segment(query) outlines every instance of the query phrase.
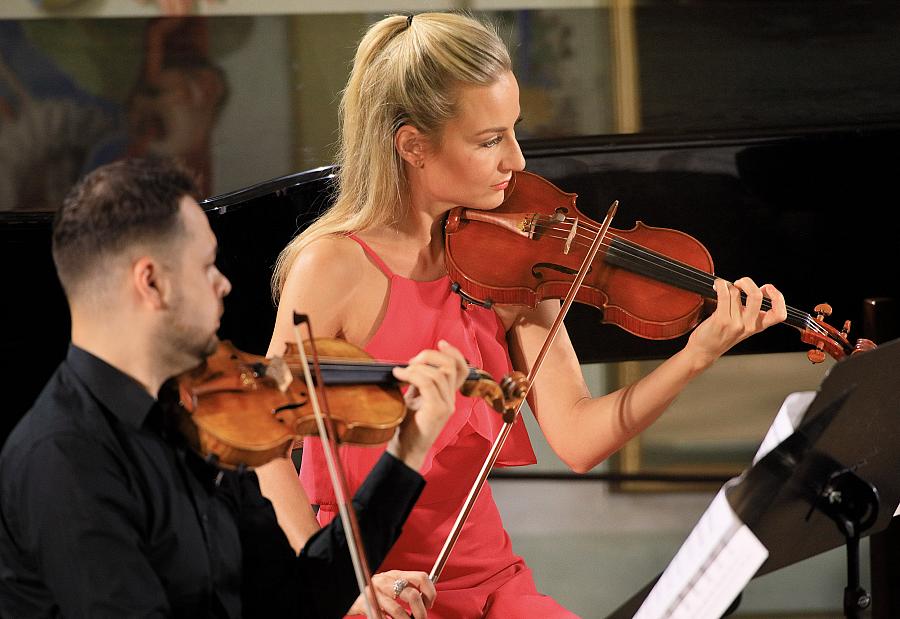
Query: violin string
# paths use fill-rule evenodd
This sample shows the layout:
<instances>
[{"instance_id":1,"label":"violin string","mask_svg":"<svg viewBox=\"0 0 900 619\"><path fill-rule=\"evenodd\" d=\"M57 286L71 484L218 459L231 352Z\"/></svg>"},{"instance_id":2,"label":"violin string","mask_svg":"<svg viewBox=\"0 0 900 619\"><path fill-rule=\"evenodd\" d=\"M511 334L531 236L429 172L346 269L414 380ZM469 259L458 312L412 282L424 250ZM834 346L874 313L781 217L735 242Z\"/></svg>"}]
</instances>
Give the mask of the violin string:
<instances>
[{"instance_id":1,"label":"violin string","mask_svg":"<svg viewBox=\"0 0 900 619\"><path fill-rule=\"evenodd\" d=\"M603 244L601 245L627 256L636 262L641 262L670 272L683 278L689 282L712 288L715 276L690 266L650 252L639 246L614 236L622 241L623 245L617 248L611 244ZM787 306L787 314L796 320L802 322L806 327L823 335L827 335L827 330L816 321L806 312ZM764 297L761 309L766 310L771 309L771 301ZM546 237L561 240L568 240L568 236L545 235ZM577 241L572 243L580 247L585 247L586 243ZM576 235L575 237L590 238L584 235ZM555 228L553 229L564 232L564 229Z\"/></svg>"},{"instance_id":2,"label":"violin string","mask_svg":"<svg viewBox=\"0 0 900 619\"><path fill-rule=\"evenodd\" d=\"M352 372L362 374L370 374L376 376L386 374L391 374L392 369L396 367L406 367L406 363L394 363L374 361L362 359L346 359L338 357L319 356L319 366L325 370L334 372L343 371ZM482 378L484 375L478 372L477 368L471 367L469 369L471 380Z\"/></svg>"},{"instance_id":3,"label":"violin string","mask_svg":"<svg viewBox=\"0 0 900 619\"><path fill-rule=\"evenodd\" d=\"M611 238L621 240L622 247L616 247L611 243L601 243L602 246L646 263L666 268L672 273L678 274L685 278L692 283L712 288L715 276L664 256L651 252L645 248L627 241L612 234ZM576 233L575 238L580 239L585 239L585 241L576 243L577 246L584 247L588 241L592 241L592 236ZM566 232L565 228L549 228L554 231ZM551 236L549 238L561 238ZM568 239L568 236L562 238Z\"/></svg>"},{"instance_id":4,"label":"violin string","mask_svg":"<svg viewBox=\"0 0 900 619\"><path fill-rule=\"evenodd\" d=\"M707 290L712 289L716 277L693 267L657 254L622 239L621 246L611 246L610 250L615 251L617 256L626 256L635 263L642 263L669 273L677 278L681 278L688 283L697 284ZM793 322L824 335L828 332L807 313L787 305L786 312ZM768 310L772 308L771 299L763 298L761 305L761 310ZM742 291L741 295L746 302L746 294Z\"/></svg>"},{"instance_id":5,"label":"violin string","mask_svg":"<svg viewBox=\"0 0 900 619\"><path fill-rule=\"evenodd\" d=\"M613 249L634 260L639 261L664 269L668 269L670 273L680 276L694 283L711 287L716 277L710 274L685 264L648 251L640 246L629 242L621 237L614 234L609 234L610 238L622 241L622 247L613 247L612 243L601 243L602 248ZM806 312L787 306L787 314L800 321L812 330L816 331L823 335L827 335L827 330L823 327ZM537 224L534 228L543 230L548 229L564 233L571 231L571 226L567 229L552 225L564 222L549 217L545 217L549 224ZM575 239L593 239L592 236L576 232L572 242L582 248L587 246L586 242L576 241ZM594 226L578 220L580 227L590 230L600 230ZM769 299L763 299L763 309L771 309L771 303ZM552 239L569 240L568 235L560 237L548 235ZM566 218L567 221L575 218Z\"/></svg>"},{"instance_id":6,"label":"violin string","mask_svg":"<svg viewBox=\"0 0 900 619\"><path fill-rule=\"evenodd\" d=\"M635 257L641 254L648 256L645 260L654 262L667 263L678 272L691 277L693 282L711 286L716 277L689 265L679 262L630 242L617 235L610 234L610 238L620 240L623 246L631 251L630 256ZM578 244L584 248L586 242L593 240L593 236L576 233L575 237L585 239L585 243ZM568 229L556 227L552 227L548 229L566 233ZM600 230L589 224L582 223L582 227L589 229ZM794 310L799 315L808 316L808 314L799 310ZM600 243L603 246L613 250L613 245ZM616 251L623 251L623 247L618 247ZM556 223L561 223L556 220L550 220Z\"/></svg>"}]
</instances>

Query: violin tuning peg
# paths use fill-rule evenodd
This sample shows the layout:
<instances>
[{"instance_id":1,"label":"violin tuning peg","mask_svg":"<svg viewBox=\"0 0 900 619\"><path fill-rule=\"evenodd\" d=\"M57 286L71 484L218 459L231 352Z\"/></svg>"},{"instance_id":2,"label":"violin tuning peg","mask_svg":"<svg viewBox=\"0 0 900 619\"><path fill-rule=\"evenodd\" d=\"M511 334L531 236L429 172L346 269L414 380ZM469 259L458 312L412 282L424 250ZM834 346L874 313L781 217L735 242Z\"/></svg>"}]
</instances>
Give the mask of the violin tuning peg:
<instances>
[{"instance_id":1,"label":"violin tuning peg","mask_svg":"<svg viewBox=\"0 0 900 619\"><path fill-rule=\"evenodd\" d=\"M823 362L825 358L825 354L822 350L816 349L812 349L807 352L807 356L809 361L814 364L818 364Z\"/></svg>"},{"instance_id":2,"label":"violin tuning peg","mask_svg":"<svg viewBox=\"0 0 900 619\"><path fill-rule=\"evenodd\" d=\"M847 337L850 331L851 326L851 322L850 320L846 320L840 333L845 338Z\"/></svg>"},{"instance_id":3,"label":"violin tuning peg","mask_svg":"<svg viewBox=\"0 0 900 619\"><path fill-rule=\"evenodd\" d=\"M827 303L823 303L815 306L814 311L817 315L817 320L821 322L826 317L831 315L833 310L831 306Z\"/></svg>"}]
</instances>

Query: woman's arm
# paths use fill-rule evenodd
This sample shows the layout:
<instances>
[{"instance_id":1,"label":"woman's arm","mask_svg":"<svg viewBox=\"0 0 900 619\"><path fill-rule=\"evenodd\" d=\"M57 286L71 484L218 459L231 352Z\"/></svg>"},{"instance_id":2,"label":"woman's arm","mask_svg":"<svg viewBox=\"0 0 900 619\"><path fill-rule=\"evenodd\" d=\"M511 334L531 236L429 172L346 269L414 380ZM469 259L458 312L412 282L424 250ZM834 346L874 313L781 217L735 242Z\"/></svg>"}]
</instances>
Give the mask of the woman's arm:
<instances>
[{"instance_id":1,"label":"woman's arm","mask_svg":"<svg viewBox=\"0 0 900 619\"><path fill-rule=\"evenodd\" d=\"M323 239L310 245L298 258L288 276L280 297L275 326L268 352L269 356L282 355L288 342L295 342L293 312L298 311L308 315L315 337L333 337L342 332L343 318L347 300L353 293L353 282L357 280L353 263L339 239ZM320 528L310 505L308 496L299 481L293 462L288 458L278 458L256 469L262 494L272 502L279 524L298 554L308 540Z\"/></svg>"},{"instance_id":2,"label":"woman's arm","mask_svg":"<svg viewBox=\"0 0 900 619\"><path fill-rule=\"evenodd\" d=\"M320 529L307 495L298 477L293 461L288 457L279 457L262 466L256 468L261 494L272 502L278 523L296 553L299 553L310 537Z\"/></svg>"},{"instance_id":3,"label":"woman's arm","mask_svg":"<svg viewBox=\"0 0 900 619\"><path fill-rule=\"evenodd\" d=\"M657 419L688 383L736 343L785 319L786 311L783 295L769 283L759 288L747 277L731 286L720 280L715 281L718 304L715 312L698 326L691 335L686 346L645 377L617 391L598 397L591 397L583 379L580 366L567 333L563 327L547 355L530 394L529 403L551 447L569 467L578 472L590 470ZM559 310L559 302L545 302L518 319L509 334L511 356L515 367L530 369ZM763 295L771 299L773 309L760 311ZM746 306L740 301L741 290L747 294Z\"/></svg>"}]
</instances>

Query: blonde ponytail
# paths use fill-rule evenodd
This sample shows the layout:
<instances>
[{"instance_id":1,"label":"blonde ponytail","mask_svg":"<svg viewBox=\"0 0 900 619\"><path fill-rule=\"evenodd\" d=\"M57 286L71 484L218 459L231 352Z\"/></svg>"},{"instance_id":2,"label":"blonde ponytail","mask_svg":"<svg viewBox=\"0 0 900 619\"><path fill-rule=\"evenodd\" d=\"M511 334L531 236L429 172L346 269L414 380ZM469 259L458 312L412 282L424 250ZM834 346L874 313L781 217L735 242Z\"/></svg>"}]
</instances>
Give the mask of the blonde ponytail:
<instances>
[{"instance_id":1,"label":"blonde ponytail","mask_svg":"<svg viewBox=\"0 0 900 619\"><path fill-rule=\"evenodd\" d=\"M512 68L508 51L494 29L469 16L455 13L422 13L411 19L401 15L389 16L372 25L360 41L347 85L343 93L339 111L341 140L337 160L336 199L333 206L303 232L292 240L278 257L272 280L273 298L277 301L286 279L299 253L314 240L331 235L344 235L378 226L397 224L406 214L407 181L400 158L394 147L394 134L401 125L410 124L431 138L438 138L446 122L456 114L458 88L462 85L490 85Z\"/></svg>"}]
</instances>

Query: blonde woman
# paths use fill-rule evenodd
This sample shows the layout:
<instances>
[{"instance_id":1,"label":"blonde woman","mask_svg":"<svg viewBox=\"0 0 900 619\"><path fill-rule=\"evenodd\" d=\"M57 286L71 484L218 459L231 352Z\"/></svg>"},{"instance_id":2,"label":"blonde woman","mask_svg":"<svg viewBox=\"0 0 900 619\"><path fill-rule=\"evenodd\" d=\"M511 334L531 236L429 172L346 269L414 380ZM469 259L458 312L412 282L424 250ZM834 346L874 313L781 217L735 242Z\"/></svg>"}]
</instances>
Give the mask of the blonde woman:
<instances>
[{"instance_id":1,"label":"blonde woman","mask_svg":"<svg viewBox=\"0 0 900 619\"><path fill-rule=\"evenodd\" d=\"M342 102L338 190L335 205L282 252L273 281L280 308L269 352L277 354L292 337L290 314L297 307L310 315L318 335L341 337L383 360L403 360L443 339L460 349L469 362L501 377L513 367L527 373L559 308L559 302L542 302L537 308L461 306L459 297L452 293L443 260L442 224L445 213L457 205L486 210L499 206L512 173L526 166L514 132L520 116L519 91L507 50L493 29L465 15L433 13L388 17L374 24L361 40ZM655 420L688 383L735 343L786 318L783 296L770 284L759 287L746 277L730 285L717 280L718 310L694 330L686 346L646 378L620 391L593 398L588 391L569 338L563 331L552 347L530 396L530 405L551 447L576 472L588 471ZM569 617L573 614L536 589L530 570L513 551L489 488L485 486L441 575L431 617ZM429 571L502 422L480 402L457 396L456 411L424 460L422 470L428 484L382 568ZM285 525L301 541L335 516L334 501L318 446L306 445L300 477L311 503L320 505L317 523L307 505L298 505L295 519ZM536 461L524 427L519 420L499 457L499 466L525 465ZM357 486L378 457L378 449L344 448L352 486ZM772 300L772 310L760 311L763 295Z\"/></svg>"}]
</instances>

